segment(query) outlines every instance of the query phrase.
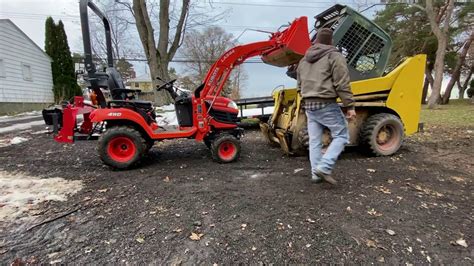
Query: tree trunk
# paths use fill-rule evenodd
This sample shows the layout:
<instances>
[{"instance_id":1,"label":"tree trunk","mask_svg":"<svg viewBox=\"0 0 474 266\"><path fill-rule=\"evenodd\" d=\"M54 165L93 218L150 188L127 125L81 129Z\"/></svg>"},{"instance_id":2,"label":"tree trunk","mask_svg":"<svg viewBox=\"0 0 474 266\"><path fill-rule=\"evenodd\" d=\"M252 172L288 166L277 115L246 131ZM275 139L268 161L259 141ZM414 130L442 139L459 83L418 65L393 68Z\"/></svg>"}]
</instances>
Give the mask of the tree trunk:
<instances>
[{"instance_id":1,"label":"tree trunk","mask_svg":"<svg viewBox=\"0 0 474 266\"><path fill-rule=\"evenodd\" d=\"M428 89L430 84L429 83L428 77L426 75L425 77L424 84L422 92L421 104L426 104L426 100Z\"/></svg>"},{"instance_id":2,"label":"tree trunk","mask_svg":"<svg viewBox=\"0 0 474 266\"><path fill-rule=\"evenodd\" d=\"M426 100L428 92L430 85L432 88L433 84L433 78L431 74L432 69L429 69L428 66L425 69L425 77L423 89L422 94L421 104L426 104L427 102Z\"/></svg>"},{"instance_id":3,"label":"tree trunk","mask_svg":"<svg viewBox=\"0 0 474 266\"><path fill-rule=\"evenodd\" d=\"M440 37L442 38L438 38L438 48L436 53L436 57L434 67L434 80L431 94L428 100L428 108L431 109L439 102L442 83L444 71L444 60L446 52L447 42L447 37L445 36Z\"/></svg>"},{"instance_id":4,"label":"tree trunk","mask_svg":"<svg viewBox=\"0 0 474 266\"><path fill-rule=\"evenodd\" d=\"M464 82L465 83L461 85L460 78L458 81L459 95L459 99L464 99L464 95L468 85L470 81L474 70L474 66L472 66Z\"/></svg>"},{"instance_id":5,"label":"tree trunk","mask_svg":"<svg viewBox=\"0 0 474 266\"><path fill-rule=\"evenodd\" d=\"M451 93L456 81L458 80L461 73L461 69L464 64L466 57L472 42L474 39L474 33L471 33L470 37L467 39L462 48L458 59L455 67L452 73L451 78L447 86L444 94L442 100L442 104L448 104Z\"/></svg>"},{"instance_id":6,"label":"tree trunk","mask_svg":"<svg viewBox=\"0 0 474 266\"><path fill-rule=\"evenodd\" d=\"M175 36L170 41L170 17L169 10L170 0L160 0L159 23L159 28L158 41L155 43L155 38L154 29L151 22L146 4L146 0L133 0L133 11L137 29L147 59L152 81L154 87L159 84L155 78L159 77L167 82L169 79L168 69L169 63L173 58L177 50L181 44L182 37L186 24L186 20L188 13L190 0L183 0L181 13L177 24L175 27ZM158 92L154 89L155 102L160 105L166 104L171 102L171 98L167 92Z\"/></svg>"},{"instance_id":7,"label":"tree trunk","mask_svg":"<svg viewBox=\"0 0 474 266\"><path fill-rule=\"evenodd\" d=\"M436 53L436 57L434 67L435 76L431 94L428 101L428 108L430 109L435 107L438 103L440 99L440 94L442 83L444 71L444 60L446 52L448 37L449 25L451 21L451 16L453 11L454 5L454 0L448 0L448 1L445 13L445 18L441 29L441 23L437 23L436 18L433 7L433 0L426 0L426 8L425 8L428 18L430 22L430 26L433 32L437 38L438 44Z\"/></svg>"}]
</instances>

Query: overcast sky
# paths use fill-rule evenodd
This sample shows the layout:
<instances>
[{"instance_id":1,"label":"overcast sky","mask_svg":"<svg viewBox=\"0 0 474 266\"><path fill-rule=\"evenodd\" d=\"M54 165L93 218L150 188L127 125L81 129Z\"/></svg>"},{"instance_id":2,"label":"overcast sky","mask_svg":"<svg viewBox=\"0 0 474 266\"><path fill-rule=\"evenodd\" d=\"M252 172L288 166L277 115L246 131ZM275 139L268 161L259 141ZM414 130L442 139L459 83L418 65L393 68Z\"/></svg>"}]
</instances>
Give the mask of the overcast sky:
<instances>
[{"instance_id":1,"label":"overcast sky","mask_svg":"<svg viewBox=\"0 0 474 266\"><path fill-rule=\"evenodd\" d=\"M247 1L227 0L212 0L212 5L206 4L210 1L199 0L211 12L225 12L225 19L216 23L235 36L239 36L246 26L257 27L264 30L273 31L281 25L286 24L298 16L308 16L310 27L314 22L314 16L337 2L328 0L290 0L286 1L272 0L251 0ZM52 16L56 21L61 19L64 23L70 47L73 52L83 52L77 0L0 0L0 18L9 18L19 27L36 43L41 47L44 47L44 23L47 16ZM259 63L243 64L248 77L242 97L269 96L274 87L281 85L288 87L295 87L295 81L285 76L286 68L279 68ZM268 39L268 34L248 31L239 38L239 43L245 43L264 40ZM366 7L365 3L375 3L375 0L360 1L352 0L337 1L349 5L356 9L358 8L358 3ZM147 65L133 62L138 75L145 73ZM172 64L179 72L184 70L180 63ZM373 14L374 7L363 14L370 16Z\"/></svg>"}]
</instances>

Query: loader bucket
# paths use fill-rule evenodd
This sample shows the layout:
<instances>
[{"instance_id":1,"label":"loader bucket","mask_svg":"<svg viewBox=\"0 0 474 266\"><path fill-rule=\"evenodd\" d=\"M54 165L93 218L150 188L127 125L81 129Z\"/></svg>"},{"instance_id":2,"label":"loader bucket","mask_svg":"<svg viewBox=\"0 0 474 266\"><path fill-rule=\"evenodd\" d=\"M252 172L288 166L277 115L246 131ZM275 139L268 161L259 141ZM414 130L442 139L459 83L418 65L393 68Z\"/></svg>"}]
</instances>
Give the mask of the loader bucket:
<instances>
[{"instance_id":1,"label":"loader bucket","mask_svg":"<svg viewBox=\"0 0 474 266\"><path fill-rule=\"evenodd\" d=\"M304 55L306 51L310 46L311 44L308 30L307 17L303 16L294 20L289 27L281 32L278 32L272 35L271 39L276 40L279 45L276 47L266 52L262 55L262 59L265 63L276 66L282 67L297 63Z\"/></svg>"}]
</instances>

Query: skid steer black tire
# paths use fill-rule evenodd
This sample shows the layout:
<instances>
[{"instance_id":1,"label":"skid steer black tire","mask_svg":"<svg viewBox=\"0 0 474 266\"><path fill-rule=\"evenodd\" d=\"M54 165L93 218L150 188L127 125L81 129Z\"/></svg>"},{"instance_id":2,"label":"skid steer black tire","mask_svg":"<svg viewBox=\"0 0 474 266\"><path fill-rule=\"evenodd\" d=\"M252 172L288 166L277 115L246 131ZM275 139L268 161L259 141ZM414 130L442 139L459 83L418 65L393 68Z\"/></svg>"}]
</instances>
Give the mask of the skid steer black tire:
<instances>
[{"instance_id":1,"label":"skid steer black tire","mask_svg":"<svg viewBox=\"0 0 474 266\"><path fill-rule=\"evenodd\" d=\"M117 126L107 129L100 137L98 143L98 150L100 159L107 165L117 169L126 169L131 167L138 163L144 154L147 147L146 141L145 140L138 131L133 128L125 126Z\"/></svg>"},{"instance_id":2,"label":"skid steer black tire","mask_svg":"<svg viewBox=\"0 0 474 266\"><path fill-rule=\"evenodd\" d=\"M230 134L220 134L213 139L211 143L211 152L213 160L220 163L229 163L237 160L240 156L241 148L239 139L234 136Z\"/></svg>"},{"instance_id":3,"label":"skid steer black tire","mask_svg":"<svg viewBox=\"0 0 474 266\"><path fill-rule=\"evenodd\" d=\"M364 151L365 152L371 155L380 156L388 156L397 152L402 144L404 133L404 127L399 117L395 115L387 113L378 113L367 118L360 132L361 145Z\"/></svg>"}]
</instances>

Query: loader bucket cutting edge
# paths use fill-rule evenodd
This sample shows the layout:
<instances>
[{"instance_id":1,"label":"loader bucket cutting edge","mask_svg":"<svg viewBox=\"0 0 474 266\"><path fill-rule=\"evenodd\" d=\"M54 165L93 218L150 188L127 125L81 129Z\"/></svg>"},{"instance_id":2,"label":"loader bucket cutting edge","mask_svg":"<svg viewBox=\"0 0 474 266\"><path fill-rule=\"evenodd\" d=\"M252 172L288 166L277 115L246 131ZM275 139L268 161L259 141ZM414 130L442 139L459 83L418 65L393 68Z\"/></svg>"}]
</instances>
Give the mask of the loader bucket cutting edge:
<instances>
[{"instance_id":1,"label":"loader bucket cutting edge","mask_svg":"<svg viewBox=\"0 0 474 266\"><path fill-rule=\"evenodd\" d=\"M287 66L298 62L304 55L306 51L310 46L311 44L308 30L307 17L303 16L294 20L288 28L283 31L272 36L280 45L276 48L271 49L262 55L262 60L267 64L280 67Z\"/></svg>"}]
</instances>

